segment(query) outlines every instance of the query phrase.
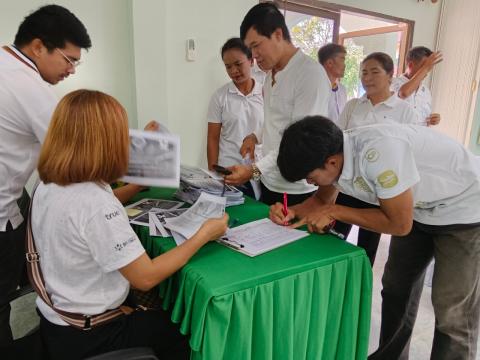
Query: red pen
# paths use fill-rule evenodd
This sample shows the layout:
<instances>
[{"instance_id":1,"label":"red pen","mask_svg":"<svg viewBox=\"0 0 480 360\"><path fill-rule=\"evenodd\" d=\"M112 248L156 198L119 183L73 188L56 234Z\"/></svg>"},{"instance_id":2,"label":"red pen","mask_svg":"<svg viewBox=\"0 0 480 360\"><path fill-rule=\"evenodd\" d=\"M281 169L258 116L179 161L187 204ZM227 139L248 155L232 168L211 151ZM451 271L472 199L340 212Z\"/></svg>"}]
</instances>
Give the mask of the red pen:
<instances>
[{"instance_id":1,"label":"red pen","mask_svg":"<svg viewBox=\"0 0 480 360\"><path fill-rule=\"evenodd\" d=\"M285 217L287 216L288 212L287 194L288 193L284 192L283 197L283 207L282 211ZM285 220L284 223L284 225L288 225L288 221Z\"/></svg>"}]
</instances>

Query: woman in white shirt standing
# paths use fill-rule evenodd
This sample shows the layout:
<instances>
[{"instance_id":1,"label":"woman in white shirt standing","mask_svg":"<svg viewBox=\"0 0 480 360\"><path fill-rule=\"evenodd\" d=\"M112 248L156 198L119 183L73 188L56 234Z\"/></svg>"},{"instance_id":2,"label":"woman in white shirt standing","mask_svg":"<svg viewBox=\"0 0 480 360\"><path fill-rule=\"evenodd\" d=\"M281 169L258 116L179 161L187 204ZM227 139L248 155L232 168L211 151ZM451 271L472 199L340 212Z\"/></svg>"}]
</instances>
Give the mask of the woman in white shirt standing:
<instances>
[{"instance_id":1,"label":"woman in white shirt standing","mask_svg":"<svg viewBox=\"0 0 480 360\"><path fill-rule=\"evenodd\" d=\"M188 358L190 351L185 337L180 335L163 311L135 311L129 315L123 315L109 322L89 329L86 323L83 330L72 326L57 310L90 317L119 307L125 302L131 286L141 290L148 290L180 269L205 243L224 234L227 227L227 217L207 220L193 237L181 245L153 259L149 258L135 233L130 226L126 212L108 184L118 179L127 172L129 152L128 120L124 108L111 96L96 91L78 90L65 96L56 107L40 156L38 170L41 181L33 196L31 222L34 239L40 258L40 264L45 286L53 307L39 297L36 302L41 316L40 330L51 359L80 359L113 350L138 346L150 346L162 358Z\"/></svg>"},{"instance_id":2,"label":"woman in white shirt standing","mask_svg":"<svg viewBox=\"0 0 480 360\"><path fill-rule=\"evenodd\" d=\"M361 97L350 100L346 105L339 119L338 125L342 130L346 130L361 126L388 123L392 123L426 125L425 120L407 103L390 90L394 68L393 61L389 55L378 51L367 56L361 63L361 81L366 93ZM381 234L359 228L357 245L365 249L370 261L373 266ZM377 206L362 201L339 192L336 203L342 205L358 208L372 208ZM352 225L340 222L336 222L335 229L347 237L351 229ZM355 181L358 186L362 188L362 178Z\"/></svg>"},{"instance_id":3,"label":"woman in white shirt standing","mask_svg":"<svg viewBox=\"0 0 480 360\"><path fill-rule=\"evenodd\" d=\"M208 166L210 171L215 163L227 167L246 162L244 158L247 154L241 154L240 151L244 138L251 133L256 133L262 128L264 115L262 89L263 84L256 81L251 75L252 67L254 63L251 52L245 45L240 38L231 38L222 46L221 55L228 75L232 81L219 88L213 95L209 105L207 117L208 124L207 147ZM248 182L238 187L247 195L254 197L252 185Z\"/></svg>"}]
</instances>

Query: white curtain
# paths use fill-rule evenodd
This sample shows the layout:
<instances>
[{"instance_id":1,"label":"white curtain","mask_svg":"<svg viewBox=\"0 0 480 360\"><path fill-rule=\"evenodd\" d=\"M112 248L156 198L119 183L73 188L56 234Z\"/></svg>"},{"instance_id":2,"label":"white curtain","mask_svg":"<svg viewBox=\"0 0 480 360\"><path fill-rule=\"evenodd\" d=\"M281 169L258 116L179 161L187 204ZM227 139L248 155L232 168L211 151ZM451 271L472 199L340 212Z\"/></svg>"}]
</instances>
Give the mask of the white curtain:
<instances>
[{"instance_id":1,"label":"white curtain","mask_svg":"<svg viewBox=\"0 0 480 360\"><path fill-rule=\"evenodd\" d=\"M480 39L480 0L443 0L437 43L437 49L443 52L444 61L435 67L432 79L433 111L441 114L442 119L437 129L456 139L467 146L469 141L478 88L479 73Z\"/></svg>"}]
</instances>

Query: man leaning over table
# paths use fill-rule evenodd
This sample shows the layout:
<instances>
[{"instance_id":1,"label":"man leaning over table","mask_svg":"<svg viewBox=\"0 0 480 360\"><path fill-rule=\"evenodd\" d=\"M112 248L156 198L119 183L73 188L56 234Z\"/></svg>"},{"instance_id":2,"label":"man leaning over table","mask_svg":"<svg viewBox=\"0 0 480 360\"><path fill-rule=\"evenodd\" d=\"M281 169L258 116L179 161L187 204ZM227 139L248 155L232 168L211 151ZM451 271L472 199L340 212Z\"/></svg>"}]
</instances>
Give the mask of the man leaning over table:
<instances>
[{"instance_id":1,"label":"man leaning over table","mask_svg":"<svg viewBox=\"0 0 480 360\"><path fill-rule=\"evenodd\" d=\"M249 10L240 27L241 38L250 49L259 66L262 70L269 71L263 87L264 97L264 124L262 130L263 134L256 132L246 136L240 149L242 156L248 155L254 160L254 151L256 143L262 143L263 158L252 165L238 165L228 168L234 173L226 177L226 182L230 184L242 184L250 179L261 180L262 194L260 200L267 204L272 204L282 199L284 191L289 194L288 200L291 205L302 201L309 197L315 190L315 186L308 184L303 180L293 183L289 183L282 178L276 165L276 156L282 132L287 126L307 115L327 115L331 89L330 82L323 67L294 46L291 41L290 35L283 16L275 5L268 3L260 3Z\"/></svg>"},{"instance_id":2,"label":"man leaning over table","mask_svg":"<svg viewBox=\"0 0 480 360\"><path fill-rule=\"evenodd\" d=\"M315 195L301 204L291 207L284 217L281 203L271 206L270 218L278 224L298 218L295 227L306 224L310 231L325 232L335 219L354 224L374 231L393 235L382 281L382 318L379 348L369 359L408 359L409 344L419 304L426 268L433 257L435 262L432 290L432 299L435 315L435 327L431 359L475 359L478 334L480 303L480 213L477 208L480 201L480 161L460 144L446 136L426 127L411 125L381 124L356 128L343 132L329 119L318 117L308 117L286 128L279 148L278 165L281 173L289 182L307 178L307 182L320 186ZM374 209L356 209L333 204L338 190L360 199L381 206ZM302 161L293 161L301 157Z\"/></svg>"}]
</instances>

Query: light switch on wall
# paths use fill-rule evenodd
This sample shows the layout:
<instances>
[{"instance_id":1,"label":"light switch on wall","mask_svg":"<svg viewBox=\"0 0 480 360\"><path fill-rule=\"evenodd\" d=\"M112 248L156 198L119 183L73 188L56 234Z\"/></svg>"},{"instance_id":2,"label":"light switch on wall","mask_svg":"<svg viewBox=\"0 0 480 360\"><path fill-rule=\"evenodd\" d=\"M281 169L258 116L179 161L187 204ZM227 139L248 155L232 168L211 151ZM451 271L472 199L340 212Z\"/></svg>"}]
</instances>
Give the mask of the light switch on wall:
<instances>
[{"instance_id":1,"label":"light switch on wall","mask_svg":"<svg viewBox=\"0 0 480 360\"><path fill-rule=\"evenodd\" d=\"M195 61L196 53L196 46L195 39L191 38L186 40L186 57L187 61Z\"/></svg>"}]
</instances>

